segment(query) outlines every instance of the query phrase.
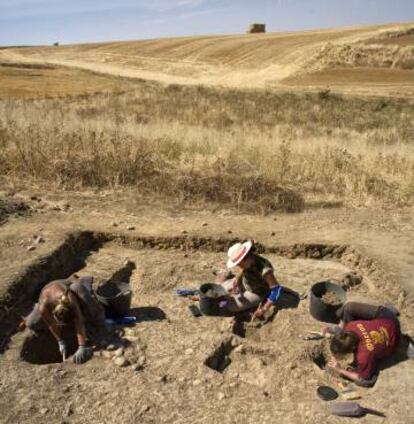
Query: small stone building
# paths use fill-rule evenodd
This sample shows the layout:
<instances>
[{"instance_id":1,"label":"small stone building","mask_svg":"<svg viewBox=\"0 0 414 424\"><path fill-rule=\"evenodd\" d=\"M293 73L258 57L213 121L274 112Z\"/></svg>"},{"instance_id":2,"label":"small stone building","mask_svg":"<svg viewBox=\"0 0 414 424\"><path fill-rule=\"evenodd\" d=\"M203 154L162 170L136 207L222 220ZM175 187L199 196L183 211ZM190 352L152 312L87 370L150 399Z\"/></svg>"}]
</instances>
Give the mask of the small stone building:
<instances>
[{"instance_id":1,"label":"small stone building","mask_svg":"<svg viewBox=\"0 0 414 424\"><path fill-rule=\"evenodd\" d=\"M266 25L264 24L256 23L252 23L254 24L250 24L249 27L247 31L247 33L251 34L254 33L265 33L266 31Z\"/></svg>"}]
</instances>

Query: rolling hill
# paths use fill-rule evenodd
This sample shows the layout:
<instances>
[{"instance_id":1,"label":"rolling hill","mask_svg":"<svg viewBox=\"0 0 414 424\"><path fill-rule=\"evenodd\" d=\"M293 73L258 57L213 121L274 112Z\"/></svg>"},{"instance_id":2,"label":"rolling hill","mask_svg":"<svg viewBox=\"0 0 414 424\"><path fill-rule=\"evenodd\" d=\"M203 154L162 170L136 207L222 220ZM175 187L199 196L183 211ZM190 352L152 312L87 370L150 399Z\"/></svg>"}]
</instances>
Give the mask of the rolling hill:
<instances>
[{"instance_id":1,"label":"rolling hill","mask_svg":"<svg viewBox=\"0 0 414 424\"><path fill-rule=\"evenodd\" d=\"M365 94L414 95L414 24L396 24L390 25L346 28L300 32L191 37L57 46L47 46L20 48L4 48L0 50L0 65L21 62L49 64L89 70L105 74L160 81L166 83L220 85L230 87L284 89L295 90L328 88L337 91Z\"/></svg>"}]
</instances>

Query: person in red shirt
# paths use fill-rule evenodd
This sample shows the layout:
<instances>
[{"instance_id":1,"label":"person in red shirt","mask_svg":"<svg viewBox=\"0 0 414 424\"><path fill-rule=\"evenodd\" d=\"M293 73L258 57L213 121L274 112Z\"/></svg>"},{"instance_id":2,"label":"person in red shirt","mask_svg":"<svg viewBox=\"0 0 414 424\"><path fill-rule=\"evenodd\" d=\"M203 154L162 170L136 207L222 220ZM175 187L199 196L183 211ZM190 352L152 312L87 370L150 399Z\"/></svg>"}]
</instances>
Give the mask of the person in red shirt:
<instances>
[{"instance_id":1,"label":"person in red shirt","mask_svg":"<svg viewBox=\"0 0 414 424\"><path fill-rule=\"evenodd\" d=\"M331 351L334 356L327 365L338 373L362 386L371 386L375 383L377 376L377 368L380 360L393 354L397 348L400 336L400 328L397 316L398 312L389 307L368 305L354 302L350 302L338 311L341 319L340 325L331 341L330 346ZM353 371L341 368L337 359L348 353L353 353L355 366Z\"/></svg>"}]
</instances>

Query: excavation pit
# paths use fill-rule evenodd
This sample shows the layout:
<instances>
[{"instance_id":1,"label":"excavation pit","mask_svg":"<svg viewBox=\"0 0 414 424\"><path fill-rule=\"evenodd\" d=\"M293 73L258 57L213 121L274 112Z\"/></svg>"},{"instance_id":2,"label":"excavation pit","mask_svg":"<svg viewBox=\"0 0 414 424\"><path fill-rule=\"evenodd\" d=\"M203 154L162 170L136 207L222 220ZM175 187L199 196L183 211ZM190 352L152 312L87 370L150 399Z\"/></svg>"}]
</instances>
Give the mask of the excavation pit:
<instances>
[{"instance_id":1,"label":"excavation pit","mask_svg":"<svg viewBox=\"0 0 414 424\"><path fill-rule=\"evenodd\" d=\"M230 355L233 349L232 342L231 338L230 340L223 341L206 360L205 363L206 366L222 374L231 363Z\"/></svg>"},{"instance_id":2,"label":"excavation pit","mask_svg":"<svg viewBox=\"0 0 414 424\"><path fill-rule=\"evenodd\" d=\"M24 340L21 347L20 356L22 360L35 365L39 365L54 364L63 362L62 357L59 351L56 339L47 331L43 331L38 333L27 336ZM75 333L72 329L68 329L62 333L68 350L68 357L75 353L77 346Z\"/></svg>"},{"instance_id":3,"label":"excavation pit","mask_svg":"<svg viewBox=\"0 0 414 424\"><path fill-rule=\"evenodd\" d=\"M29 398L31 404L42 404L46 392L49 405L56 405L56 416L66 409L68 395L82 414L82 421L88 424L97 421L134 421L138 415L145 421L180 422L182 410L177 405L177 398L189 405L192 416L208 415L212 422L219 421L224 403L232 414L238 412L230 405L253 404L260 415L269 410L269 399L278 399L278 409L283 412L283 419L293 423L306 422L307 417L321 414L320 405L315 402L315 383L330 384L323 367L329 357L319 349L320 342L303 340L300 335L313 330L320 330L320 324L309 315L309 298L305 297L314 281L323 281L339 274L356 271L364 275L366 262L350 248L315 245L280 247L258 247L275 267L275 272L281 283L303 295L298 308L279 311L272 322L247 331L244 338L235 335L233 318L209 317L194 318L188 311L190 300L175 296L176 288L195 288L214 277L212 272L226 257L226 250L233 241L224 239L136 237L92 234L90 241L102 240L98 249L87 249L83 267L75 270L80 276L93 275L97 284L119 274L128 260L136 264L127 277L133 291L131 313L138 318L135 326L123 329L123 336L128 342L124 347L126 358L131 364L120 368L107 356L115 354L103 347L113 342L111 337L86 365L58 364L57 345L53 344L47 357L27 353L28 348L38 352L44 344L33 338L23 343L20 335L13 337L19 349L11 349L0 357L0 366L5 396L0 402L15 402L9 394L18 392L22 399ZM390 394L411 371L407 361L386 370L376 394L383 408L404 408L404 402L392 398ZM371 295L370 287L375 285L368 271L361 283L347 289L348 298ZM56 258L70 262L80 250L72 248L46 262L57 271ZM46 275L61 276L43 265L36 272L44 280ZM44 423L44 416L33 413L30 422ZM112 406L103 410L95 406L100 402ZM31 365L41 363L48 364L46 368ZM55 389L58 383L65 396ZM29 383L33 378L36 382L36 389ZM19 411L26 410L19 404Z\"/></svg>"}]
</instances>

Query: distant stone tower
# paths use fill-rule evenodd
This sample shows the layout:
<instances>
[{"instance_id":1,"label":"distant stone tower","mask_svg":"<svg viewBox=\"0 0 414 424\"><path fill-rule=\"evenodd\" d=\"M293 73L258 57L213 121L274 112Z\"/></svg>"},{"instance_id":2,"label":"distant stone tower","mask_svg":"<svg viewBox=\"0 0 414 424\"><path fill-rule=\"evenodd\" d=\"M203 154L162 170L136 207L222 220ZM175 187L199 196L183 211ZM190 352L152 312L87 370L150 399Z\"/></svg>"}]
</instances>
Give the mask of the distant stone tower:
<instances>
[{"instance_id":1,"label":"distant stone tower","mask_svg":"<svg viewBox=\"0 0 414 424\"><path fill-rule=\"evenodd\" d=\"M250 24L248 29L247 32L248 34L257 33L265 33L266 31L266 25L264 24L257 23L253 23L251 24Z\"/></svg>"}]
</instances>

